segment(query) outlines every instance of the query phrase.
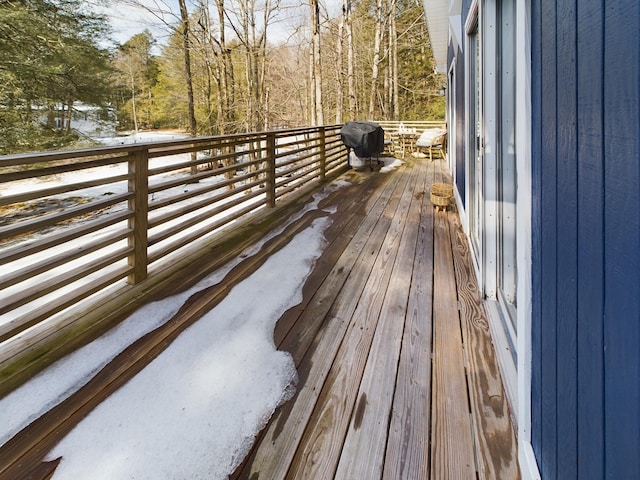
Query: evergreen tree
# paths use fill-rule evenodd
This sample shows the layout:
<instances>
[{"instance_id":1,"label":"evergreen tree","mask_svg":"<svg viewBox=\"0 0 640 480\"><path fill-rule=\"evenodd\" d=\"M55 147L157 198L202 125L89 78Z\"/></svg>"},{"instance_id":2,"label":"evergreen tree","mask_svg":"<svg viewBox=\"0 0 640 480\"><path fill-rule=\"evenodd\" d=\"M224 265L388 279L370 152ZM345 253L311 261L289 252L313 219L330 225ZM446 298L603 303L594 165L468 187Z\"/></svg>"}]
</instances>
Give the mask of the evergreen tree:
<instances>
[{"instance_id":1,"label":"evergreen tree","mask_svg":"<svg viewBox=\"0 0 640 480\"><path fill-rule=\"evenodd\" d=\"M109 54L97 42L108 35L107 23L104 18L87 11L81 0L8 0L0 4L0 103L3 107L0 111L0 153L7 153L60 147L64 140L49 121L48 129L40 124L41 117L53 119L54 111L64 109L70 114L74 102L102 105L109 97Z\"/></svg>"}]
</instances>

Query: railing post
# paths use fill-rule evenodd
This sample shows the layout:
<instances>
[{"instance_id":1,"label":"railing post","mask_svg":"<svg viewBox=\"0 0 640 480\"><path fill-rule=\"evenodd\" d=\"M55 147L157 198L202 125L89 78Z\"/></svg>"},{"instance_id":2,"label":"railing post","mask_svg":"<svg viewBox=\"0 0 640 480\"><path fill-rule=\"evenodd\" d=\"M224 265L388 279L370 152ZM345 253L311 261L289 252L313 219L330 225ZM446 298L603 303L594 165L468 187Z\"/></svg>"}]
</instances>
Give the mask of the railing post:
<instances>
[{"instance_id":1,"label":"railing post","mask_svg":"<svg viewBox=\"0 0 640 480\"><path fill-rule=\"evenodd\" d=\"M266 203L267 207L271 208L275 207L276 201L276 138L275 133L268 133L266 141L267 164L266 181Z\"/></svg>"},{"instance_id":2,"label":"railing post","mask_svg":"<svg viewBox=\"0 0 640 480\"><path fill-rule=\"evenodd\" d=\"M128 183L128 191L134 195L128 201L128 207L132 214L129 218L128 225L131 231L128 237L128 244L133 250L128 259L128 264L134 268L128 277L128 283L135 284L147 279L148 254L147 250L148 236L148 152L147 148L133 151L128 163L129 178Z\"/></svg>"},{"instance_id":3,"label":"railing post","mask_svg":"<svg viewBox=\"0 0 640 480\"><path fill-rule=\"evenodd\" d=\"M326 144L325 127L321 127L319 132L320 138L320 180L324 182L326 175Z\"/></svg>"}]
</instances>

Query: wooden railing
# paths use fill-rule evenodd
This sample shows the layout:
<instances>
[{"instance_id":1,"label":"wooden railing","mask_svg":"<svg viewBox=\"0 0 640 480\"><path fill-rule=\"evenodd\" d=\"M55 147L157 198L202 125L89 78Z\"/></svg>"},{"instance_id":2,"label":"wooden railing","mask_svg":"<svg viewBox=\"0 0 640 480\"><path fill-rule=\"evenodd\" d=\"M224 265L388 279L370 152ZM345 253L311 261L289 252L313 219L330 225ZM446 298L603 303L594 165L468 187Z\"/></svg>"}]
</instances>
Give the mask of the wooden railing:
<instances>
[{"instance_id":1,"label":"wooden railing","mask_svg":"<svg viewBox=\"0 0 640 480\"><path fill-rule=\"evenodd\" d=\"M272 208L293 192L341 172L347 167L347 153L340 140L340 125L260 133L243 134L61 152L0 157L0 384L3 372L2 365L51 329L51 325L73 322L73 311L79 304L90 305L95 299L139 284L189 249L196 247L236 221L260 210Z\"/></svg>"}]
</instances>

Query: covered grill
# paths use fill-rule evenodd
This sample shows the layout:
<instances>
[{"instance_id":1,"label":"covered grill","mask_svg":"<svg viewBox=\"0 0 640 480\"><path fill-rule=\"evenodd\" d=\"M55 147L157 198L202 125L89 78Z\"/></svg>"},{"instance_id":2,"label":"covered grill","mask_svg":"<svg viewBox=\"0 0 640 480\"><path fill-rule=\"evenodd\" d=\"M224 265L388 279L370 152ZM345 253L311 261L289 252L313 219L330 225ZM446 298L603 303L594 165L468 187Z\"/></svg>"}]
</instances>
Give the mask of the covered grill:
<instances>
[{"instance_id":1,"label":"covered grill","mask_svg":"<svg viewBox=\"0 0 640 480\"><path fill-rule=\"evenodd\" d=\"M372 157L377 157L384 149L384 131L382 127L374 122L352 121L344 124L341 130L341 139L347 148L354 151L355 155L361 159L368 158L372 170L371 161Z\"/></svg>"}]
</instances>

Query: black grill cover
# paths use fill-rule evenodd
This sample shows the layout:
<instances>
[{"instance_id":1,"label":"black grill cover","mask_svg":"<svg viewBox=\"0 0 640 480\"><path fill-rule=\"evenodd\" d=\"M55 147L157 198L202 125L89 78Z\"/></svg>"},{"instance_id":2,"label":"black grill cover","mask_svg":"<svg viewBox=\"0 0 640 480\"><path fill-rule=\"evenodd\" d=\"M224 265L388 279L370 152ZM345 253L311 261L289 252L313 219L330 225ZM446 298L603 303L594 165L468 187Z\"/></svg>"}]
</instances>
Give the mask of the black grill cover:
<instances>
[{"instance_id":1,"label":"black grill cover","mask_svg":"<svg viewBox=\"0 0 640 480\"><path fill-rule=\"evenodd\" d=\"M354 121L345 123L341 129L341 138L346 147L353 149L356 155L361 158L366 158L371 157L380 153L384 150L384 131L381 126L373 122L368 122Z\"/></svg>"}]
</instances>

